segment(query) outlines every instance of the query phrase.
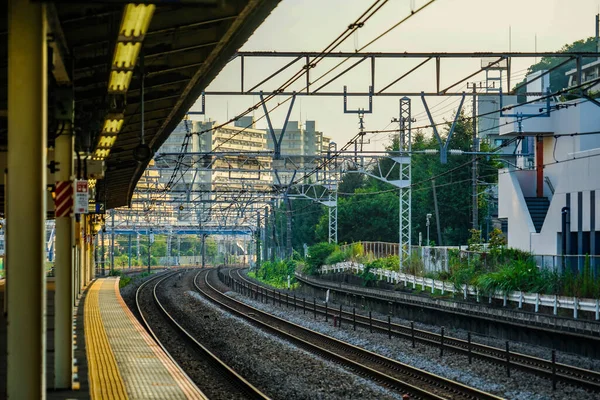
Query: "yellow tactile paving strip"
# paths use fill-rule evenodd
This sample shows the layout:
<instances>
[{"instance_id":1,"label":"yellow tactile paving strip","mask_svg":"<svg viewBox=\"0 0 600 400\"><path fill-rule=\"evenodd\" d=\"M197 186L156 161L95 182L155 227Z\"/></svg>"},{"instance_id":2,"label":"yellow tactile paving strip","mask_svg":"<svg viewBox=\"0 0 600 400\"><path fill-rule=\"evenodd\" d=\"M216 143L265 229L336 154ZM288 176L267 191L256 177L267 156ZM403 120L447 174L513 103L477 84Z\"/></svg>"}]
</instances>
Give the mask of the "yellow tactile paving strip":
<instances>
[{"instance_id":1,"label":"yellow tactile paving strip","mask_svg":"<svg viewBox=\"0 0 600 400\"><path fill-rule=\"evenodd\" d=\"M110 346L108 338L104 328L99 306L99 292L104 283L99 279L90 288L85 301L84 312L85 319L84 328L86 339L86 349L88 365L90 395L92 399L127 399L125 385L118 368L116 360Z\"/></svg>"},{"instance_id":2,"label":"yellow tactile paving strip","mask_svg":"<svg viewBox=\"0 0 600 400\"><path fill-rule=\"evenodd\" d=\"M206 398L182 371L163 351L148 334L133 315L121 297L118 288L118 279L112 278L104 278L97 281L94 285L99 285L98 296L98 307L109 344L123 381L127 397L131 399L202 399Z\"/></svg>"}]
</instances>

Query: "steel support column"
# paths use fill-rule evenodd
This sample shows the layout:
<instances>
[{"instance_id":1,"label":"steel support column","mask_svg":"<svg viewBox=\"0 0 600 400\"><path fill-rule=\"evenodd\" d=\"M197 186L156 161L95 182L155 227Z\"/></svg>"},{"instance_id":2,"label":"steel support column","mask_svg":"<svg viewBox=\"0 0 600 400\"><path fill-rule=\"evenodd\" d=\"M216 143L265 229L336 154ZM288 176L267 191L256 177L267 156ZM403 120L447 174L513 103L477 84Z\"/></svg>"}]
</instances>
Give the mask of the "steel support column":
<instances>
[{"instance_id":1,"label":"steel support column","mask_svg":"<svg viewBox=\"0 0 600 400\"><path fill-rule=\"evenodd\" d=\"M80 217L79 221L76 226L76 246L78 254L78 274L79 278L78 295L82 294L86 284L85 273L85 247L83 242L83 238L85 226L83 218Z\"/></svg>"},{"instance_id":2,"label":"steel support column","mask_svg":"<svg viewBox=\"0 0 600 400\"><path fill-rule=\"evenodd\" d=\"M83 286L86 288L90 280L89 276L90 276L89 272L90 266L89 252L90 248L88 240L89 223L88 220L87 215L83 214L79 217L82 219L82 223L83 227L81 240L83 252L83 258L82 256L83 266Z\"/></svg>"},{"instance_id":3,"label":"steel support column","mask_svg":"<svg viewBox=\"0 0 600 400\"><path fill-rule=\"evenodd\" d=\"M328 243L337 243L338 239L338 220L337 193L337 189L336 191L330 193L328 199Z\"/></svg>"},{"instance_id":4,"label":"steel support column","mask_svg":"<svg viewBox=\"0 0 600 400\"><path fill-rule=\"evenodd\" d=\"M72 379L73 346L72 342L73 310L74 298L73 300L74 269L72 245L73 221L72 215L55 217L56 234L55 239L56 256L55 261L55 286L54 349L54 386L58 389L66 389L71 387ZM60 165L55 176L56 183L70 181L72 176L74 139L69 126L55 139L55 161Z\"/></svg>"},{"instance_id":5,"label":"steel support column","mask_svg":"<svg viewBox=\"0 0 600 400\"><path fill-rule=\"evenodd\" d=\"M46 293L45 250L46 182L47 105L47 57L45 4L35 2L11 0L8 5L8 153L7 226L6 253L10 255L10 275L7 281L8 288L6 300L8 304L7 329L7 397L11 399L44 399L46 395L46 328L45 319Z\"/></svg>"},{"instance_id":6,"label":"steel support column","mask_svg":"<svg viewBox=\"0 0 600 400\"><path fill-rule=\"evenodd\" d=\"M398 162L399 166L400 182L408 182L407 186L401 185L399 191L399 254L400 266L410 258L411 232L411 150L412 152L411 127L412 120L411 113L411 101L407 96L400 100L400 112L399 119L400 125L399 148L401 155Z\"/></svg>"}]
</instances>

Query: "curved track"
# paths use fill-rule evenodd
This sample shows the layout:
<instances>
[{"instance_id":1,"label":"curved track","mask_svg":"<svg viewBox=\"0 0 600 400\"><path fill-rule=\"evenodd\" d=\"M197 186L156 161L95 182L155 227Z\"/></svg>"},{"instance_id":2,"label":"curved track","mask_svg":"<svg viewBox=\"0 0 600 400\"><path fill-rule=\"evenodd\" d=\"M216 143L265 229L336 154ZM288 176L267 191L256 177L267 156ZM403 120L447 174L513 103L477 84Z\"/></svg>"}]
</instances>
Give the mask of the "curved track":
<instances>
[{"instance_id":1,"label":"curved track","mask_svg":"<svg viewBox=\"0 0 600 400\"><path fill-rule=\"evenodd\" d=\"M544 377L576 386L600 392L600 372L584 369L569 365L558 363L536 357L514 352L510 352L509 356L510 368L518 369ZM505 349L479 344L456 338L443 336L444 349L467 355L496 364L507 365L507 354ZM411 327L392 323L391 328L392 335L412 340L413 336L415 341L439 348L441 340L441 335L436 333L417 329L411 329ZM357 314L353 316L352 312L342 311L343 319L352 323L354 317L356 320L356 325L379 332L388 333L391 327L387 321L372 318L369 323L369 317ZM258 288L274 301L280 296L280 292L271 290L248 279L241 274L239 268L233 272L238 280L249 290L256 292ZM316 304L317 313L324 315L326 311L325 306ZM293 304L293 300L288 298L282 298L281 302ZM334 317L334 311L330 307L327 312L329 316ZM339 312L335 312L335 316L339 316ZM313 311L312 304L310 310Z\"/></svg>"},{"instance_id":2,"label":"curved track","mask_svg":"<svg viewBox=\"0 0 600 400\"><path fill-rule=\"evenodd\" d=\"M168 355L169 353L151 326L150 321L159 318L160 323L155 324L155 328L163 329L166 321L181 340L176 346L187 346L196 355L194 369L201 368L206 378L201 382L196 382L209 397L214 398L241 399L268 399L268 397L237 373L198 341L178 323L162 304L157 293L157 288L168 279L178 275L181 271L159 275L146 281L139 286L136 292L136 307L148 331Z\"/></svg>"},{"instance_id":3,"label":"curved track","mask_svg":"<svg viewBox=\"0 0 600 400\"><path fill-rule=\"evenodd\" d=\"M254 324L303 348L349 368L361 375L378 382L403 394L408 394L411 399L500 399L495 396L390 359L289 322L242 303L227 296L215 287L214 283L217 279L217 271L199 271L194 280L194 284L199 292L228 311L249 320Z\"/></svg>"}]
</instances>

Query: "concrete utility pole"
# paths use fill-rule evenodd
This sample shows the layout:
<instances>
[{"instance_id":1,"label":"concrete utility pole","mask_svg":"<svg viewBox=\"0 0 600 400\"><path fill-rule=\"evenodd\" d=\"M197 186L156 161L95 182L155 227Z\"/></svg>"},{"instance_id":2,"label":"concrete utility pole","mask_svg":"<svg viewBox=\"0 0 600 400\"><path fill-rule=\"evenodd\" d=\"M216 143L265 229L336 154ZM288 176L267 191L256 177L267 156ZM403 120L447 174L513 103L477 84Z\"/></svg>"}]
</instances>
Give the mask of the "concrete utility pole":
<instances>
[{"instance_id":1,"label":"concrete utility pole","mask_svg":"<svg viewBox=\"0 0 600 400\"><path fill-rule=\"evenodd\" d=\"M114 259L115 239L115 211L111 209L111 272L115 271L114 270Z\"/></svg>"},{"instance_id":2,"label":"concrete utility pole","mask_svg":"<svg viewBox=\"0 0 600 400\"><path fill-rule=\"evenodd\" d=\"M286 215L287 219L286 240L286 255L291 258L293 254L292 243L292 212L291 201L286 193L285 200L287 207L287 211Z\"/></svg>"},{"instance_id":3,"label":"concrete utility pole","mask_svg":"<svg viewBox=\"0 0 600 400\"><path fill-rule=\"evenodd\" d=\"M472 207L473 211L472 220L472 229L478 229L478 204L477 181L477 156L475 153L478 152L477 123L476 101L477 101L476 83L472 83L473 96L472 117L472 142L473 140L472 149L473 153L472 160Z\"/></svg>"},{"instance_id":4,"label":"concrete utility pole","mask_svg":"<svg viewBox=\"0 0 600 400\"><path fill-rule=\"evenodd\" d=\"M104 224L101 229L101 256L102 272L102 276L105 276L105 250L106 252L105 245L105 232L106 228Z\"/></svg>"},{"instance_id":5,"label":"concrete utility pole","mask_svg":"<svg viewBox=\"0 0 600 400\"><path fill-rule=\"evenodd\" d=\"M257 271L260 266L261 260L261 228L260 211L257 211L257 220L256 235L255 233L256 239L256 269Z\"/></svg>"},{"instance_id":6,"label":"concrete utility pole","mask_svg":"<svg viewBox=\"0 0 600 400\"><path fill-rule=\"evenodd\" d=\"M434 205L436 217L436 221L438 237L438 241L437 245L439 246L443 246L440 225L439 211L436 191L435 180L432 180L432 185L434 201Z\"/></svg>"},{"instance_id":7,"label":"concrete utility pole","mask_svg":"<svg viewBox=\"0 0 600 400\"><path fill-rule=\"evenodd\" d=\"M205 268L206 266L206 234L202 234L202 268Z\"/></svg>"}]
</instances>

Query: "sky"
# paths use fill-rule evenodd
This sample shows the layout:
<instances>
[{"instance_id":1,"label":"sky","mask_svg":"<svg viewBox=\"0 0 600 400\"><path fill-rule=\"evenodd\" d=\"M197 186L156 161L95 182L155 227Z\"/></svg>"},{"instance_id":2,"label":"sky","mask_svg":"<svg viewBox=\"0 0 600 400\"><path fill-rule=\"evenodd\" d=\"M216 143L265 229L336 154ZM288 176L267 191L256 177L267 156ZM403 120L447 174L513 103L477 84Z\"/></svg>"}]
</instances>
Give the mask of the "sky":
<instances>
[{"instance_id":1,"label":"sky","mask_svg":"<svg viewBox=\"0 0 600 400\"><path fill-rule=\"evenodd\" d=\"M556 51L565 44L595 35L595 16L600 10L600 0L437 0L432 4L413 16L394 30L364 50L366 52L454 52L515 51ZM372 0L283 0L242 47L241 51L321 51L372 4ZM359 123L357 114L344 114L342 97L302 97L298 96L290 120L317 120L317 128L332 138L341 147L358 132ZM410 14L411 8L416 9L425 4L427 0L389 0L378 13L336 50L353 52ZM242 112L260 100L254 96L206 96L206 117L222 122ZM364 116L366 130L383 130L398 127L390 121L398 115L398 98L376 96L373 101L373 113ZM435 63L431 62L392 88L398 91L418 92L434 89ZM262 61L246 60L245 87L249 89L291 59L271 59ZM442 87L468 76L479 68L479 59L442 61ZM370 79L370 64L366 62L332 84L330 91L342 91L344 84L351 90L367 91ZM386 61L377 64L376 85L391 82L421 61L417 60ZM239 90L240 60L232 60L206 90L210 91ZM459 98L429 97L428 103L436 123L451 118L459 102ZM417 120L412 127L429 124L420 97L412 97L412 114ZM521 81L527 67L537 60L531 59L513 59L512 82ZM368 150L382 150L389 141L389 134L369 134L370 143L364 147ZM275 129L281 127L288 108L287 103L270 114ZM310 73L314 79L335 64L333 60L325 60ZM368 98L350 98L349 108L368 107ZM264 86L264 92L272 90L284 80L275 80L273 84ZM268 103L270 108L286 98L278 97ZM302 68L299 64L289 69L289 76ZM486 79L482 74L469 79L477 82ZM257 124L260 129L267 126L263 118ZM254 114L257 119L264 115L260 108ZM465 110L470 112L470 98L465 103ZM191 110L200 110L199 102ZM462 85L461 91L471 90ZM300 83L293 88L302 89Z\"/></svg>"}]
</instances>

